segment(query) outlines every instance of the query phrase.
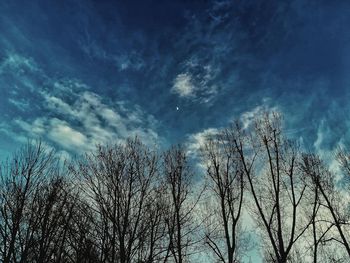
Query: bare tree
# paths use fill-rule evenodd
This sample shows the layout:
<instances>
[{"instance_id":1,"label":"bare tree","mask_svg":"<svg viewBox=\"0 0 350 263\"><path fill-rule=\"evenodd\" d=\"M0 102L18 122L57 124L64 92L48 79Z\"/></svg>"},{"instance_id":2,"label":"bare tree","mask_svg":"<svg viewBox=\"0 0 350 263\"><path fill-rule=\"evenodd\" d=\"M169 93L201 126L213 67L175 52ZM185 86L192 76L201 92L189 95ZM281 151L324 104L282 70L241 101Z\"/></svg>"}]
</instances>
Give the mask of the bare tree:
<instances>
[{"instance_id":1,"label":"bare tree","mask_svg":"<svg viewBox=\"0 0 350 263\"><path fill-rule=\"evenodd\" d=\"M276 113L266 114L254 121L254 128L249 134L244 130L238 122L232 130L232 140L239 156L244 173L250 189L251 196L255 205L255 218L269 241L270 245L265 248L265 257L266 261L284 263L291 259L291 253L294 245L308 228L310 222L306 222L299 212L301 209L301 204L303 200L306 186L303 182L297 168L297 163L300 156L298 148L296 144L283 137L281 126L281 120L280 115Z\"/></svg>"},{"instance_id":2,"label":"bare tree","mask_svg":"<svg viewBox=\"0 0 350 263\"><path fill-rule=\"evenodd\" d=\"M348 240L348 232L349 214L346 208L344 210L344 201L338 191L334 173L330 172L328 168L318 156L314 154L304 155L303 161L305 174L311 178L315 188L319 193L321 205L326 209L328 213L323 213L319 221L323 224L328 226L325 232L326 233L332 228L336 228L336 235L333 230L332 233L325 238L325 234L322 235L318 242L325 242L334 241L343 245L349 257L350 255L350 248ZM343 152L339 152L338 159L345 172L348 168L348 156Z\"/></svg>"},{"instance_id":3,"label":"bare tree","mask_svg":"<svg viewBox=\"0 0 350 263\"><path fill-rule=\"evenodd\" d=\"M201 195L201 191L195 196L193 174L190 169L185 150L180 146L176 146L165 152L163 160L163 170L165 178L165 192L164 197L167 203L167 210L165 218L165 222L167 227L167 231L168 245L166 254L163 261L165 262L169 261L170 256L174 262L179 263L187 262L191 247L198 242L195 238L196 231L199 226L195 222L194 214L193 212Z\"/></svg>"},{"instance_id":4,"label":"bare tree","mask_svg":"<svg viewBox=\"0 0 350 263\"><path fill-rule=\"evenodd\" d=\"M98 240L95 222L95 217L94 219L95 212L90 206L88 200L82 199L80 195L75 195L75 208L72 217L68 226L69 231L67 237L67 242L70 249L69 249L67 257L69 258L68 262L101 263L98 246L98 242L95 241Z\"/></svg>"},{"instance_id":5,"label":"bare tree","mask_svg":"<svg viewBox=\"0 0 350 263\"><path fill-rule=\"evenodd\" d=\"M29 143L10 159L0 166L0 261L6 263L23 263L27 262L42 263L80 262L93 263L135 263L168 262L183 263L192 261L199 251L199 246L205 243L218 262L239 263L247 245L241 225L243 211L250 212L260 232L265 262L294 263L305 261L321 262L346 262L350 256L349 231L350 217L346 184L342 184L350 177L350 155L341 149L336 157L345 176L341 179L315 154L302 154L297 144L283 136L282 122L279 114L273 113L258 117L252 125L242 127L239 122L206 140L201 152L206 168L207 181L196 178L186 151L180 146L173 147L160 157L158 151L148 147L136 138L111 146L102 146L65 166L61 165L53 151L49 151L40 143ZM201 200L211 208L203 228ZM205 202L202 197L203 189L209 185L209 191Z\"/></svg>"},{"instance_id":6,"label":"bare tree","mask_svg":"<svg viewBox=\"0 0 350 263\"><path fill-rule=\"evenodd\" d=\"M240 238L239 225L239 221L241 217L243 205L243 198L245 190L244 173L241 164L237 158L237 154L229 130L225 130L218 135L209 138L203 148L204 161L207 165L207 173L209 180L210 193L214 199L214 203L210 208L212 211L207 221L210 221L206 231L206 243L217 257L220 262L226 262L231 263L238 262L239 257L238 252Z\"/></svg>"},{"instance_id":7,"label":"bare tree","mask_svg":"<svg viewBox=\"0 0 350 263\"><path fill-rule=\"evenodd\" d=\"M60 170L54 152L46 150L40 142L34 143L28 142L14 157L1 166L0 182L0 246L2 258L2 262L62 262L62 256L65 252L65 235L69 229L64 227L69 217L71 204L68 200L69 195L65 188L65 182L60 174Z\"/></svg>"},{"instance_id":8,"label":"bare tree","mask_svg":"<svg viewBox=\"0 0 350 263\"><path fill-rule=\"evenodd\" d=\"M28 145L15 156L1 167L1 194L0 198L1 209L0 214L1 252L3 262L7 262L18 261L20 257L20 251L25 249L20 241L21 227L25 218L26 208L30 198L36 195L37 185L40 184L40 178L43 177L44 172L52 158L52 154L46 157L40 144L35 147L34 148L29 142Z\"/></svg>"},{"instance_id":9,"label":"bare tree","mask_svg":"<svg viewBox=\"0 0 350 263\"><path fill-rule=\"evenodd\" d=\"M310 229L311 235L306 237L306 241L309 245L307 249L312 251L312 262L317 263L321 257L324 262L326 255L319 256L321 252L326 253L325 248L325 241L330 234L331 236L334 225L329 220L325 220L328 216L328 212L325 208L321 193L318 186L320 180L327 180L326 178L322 178L325 171L325 167L319 157L314 154L303 154L301 162L299 166L303 175L305 181L307 185L306 197L306 201L304 205L304 210L305 216L309 218L311 225ZM308 240L309 237L312 240Z\"/></svg>"},{"instance_id":10,"label":"bare tree","mask_svg":"<svg viewBox=\"0 0 350 263\"><path fill-rule=\"evenodd\" d=\"M82 189L84 193L81 198L89 203L89 207L93 214L92 218L94 226L95 247L97 248L100 262L119 262L123 263L136 262L151 262L156 260L160 253L163 230L159 224L162 206L157 202L158 180L158 159L156 153L151 151L136 138L127 140L126 144L121 144L110 147L99 146L95 153L87 154L84 160L80 160L77 166L71 168L74 174L80 178Z\"/></svg>"}]
</instances>

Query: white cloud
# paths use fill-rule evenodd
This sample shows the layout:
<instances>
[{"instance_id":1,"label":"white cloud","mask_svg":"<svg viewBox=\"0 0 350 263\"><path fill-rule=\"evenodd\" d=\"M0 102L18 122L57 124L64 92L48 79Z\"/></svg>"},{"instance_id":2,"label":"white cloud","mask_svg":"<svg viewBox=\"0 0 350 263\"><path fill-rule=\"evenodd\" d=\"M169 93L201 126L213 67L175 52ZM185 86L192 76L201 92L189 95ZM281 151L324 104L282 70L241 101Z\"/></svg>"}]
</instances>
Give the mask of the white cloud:
<instances>
[{"instance_id":1,"label":"white cloud","mask_svg":"<svg viewBox=\"0 0 350 263\"><path fill-rule=\"evenodd\" d=\"M198 152L198 151L205 142L206 139L210 136L215 135L219 133L221 129L219 128L214 128L210 127L212 128L207 128L197 133L191 134L188 138L187 143L188 147L188 151L189 153L193 153ZM254 108L241 114L239 119L242 123L243 129L245 129L251 126L256 118L267 112L277 111L277 107L270 108L266 106L258 106Z\"/></svg>"},{"instance_id":2,"label":"white cloud","mask_svg":"<svg viewBox=\"0 0 350 263\"><path fill-rule=\"evenodd\" d=\"M258 106L249 111L247 111L242 114L241 113L240 121L242 122L243 128L244 129L246 129L251 126L251 125L254 121L257 115L262 113L263 109L261 106Z\"/></svg>"},{"instance_id":3,"label":"white cloud","mask_svg":"<svg viewBox=\"0 0 350 263\"><path fill-rule=\"evenodd\" d=\"M47 107L51 109L52 110L57 111L64 114L69 114L73 115L75 114L73 110L69 104L65 102L61 99L54 96L50 95L46 93L43 93L43 96L47 103Z\"/></svg>"},{"instance_id":4,"label":"white cloud","mask_svg":"<svg viewBox=\"0 0 350 263\"><path fill-rule=\"evenodd\" d=\"M200 153L201 148L205 143L210 136L214 136L219 134L223 127L214 128L210 127L199 132L189 135L186 143L187 149L187 153L193 157L198 159L198 153ZM264 105L258 106L248 111L244 112L240 115L239 119L242 123L243 129L249 128L253 124L254 120L263 114L267 112L278 112L277 107L270 107ZM197 165L200 169L205 170L206 164L197 159L198 162ZM231 118L230 122L234 119ZM226 124L229 125L229 123Z\"/></svg>"},{"instance_id":5,"label":"white cloud","mask_svg":"<svg viewBox=\"0 0 350 263\"><path fill-rule=\"evenodd\" d=\"M262 117L264 113L280 112L277 107L270 107L266 105L259 105L261 106L256 106L256 107L248 111L242 113L240 117L240 122L241 120L243 127L241 128L246 129L252 125L257 118ZM267 100L266 98L265 101Z\"/></svg>"},{"instance_id":6,"label":"white cloud","mask_svg":"<svg viewBox=\"0 0 350 263\"><path fill-rule=\"evenodd\" d=\"M61 93L71 94L77 91L88 90L89 88L88 86L77 79L64 79L62 80L53 82L53 90L55 90Z\"/></svg>"},{"instance_id":7,"label":"white cloud","mask_svg":"<svg viewBox=\"0 0 350 263\"><path fill-rule=\"evenodd\" d=\"M36 64L33 59L25 57L15 53L9 53L5 59L0 63L0 73L1 73L6 70L9 70L13 72L20 73L24 73L27 71L33 72L34 71L38 71L38 68Z\"/></svg>"},{"instance_id":8,"label":"white cloud","mask_svg":"<svg viewBox=\"0 0 350 263\"><path fill-rule=\"evenodd\" d=\"M194 95L195 88L192 82L191 76L188 74L180 74L175 78L173 87L172 87L171 91L177 94L181 97L190 97Z\"/></svg>"},{"instance_id":9,"label":"white cloud","mask_svg":"<svg viewBox=\"0 0 350 263\"><path fill-rule=\"evenodd\" d=\"M201 148L205 143L208 138L209 137L215 135L219 133L220 129L214 128L207 128L209 129L204 129L203 131L190 135L188 139L187 144L188 154L194 154L198 153Z\"/></svg>"},{"instance_id":10,"label":"white cloud","mask_svg":"<svg viewBox=\"0 0 350 263\"><path fill-rule=\"evenodd\" d=\"M23 56L17 53L7 51L3 59L0 58L0 75L6 74L7 75L14 79L10 81L1 82L9 91L8 101L19 109L22 110L26 110L26 102L24 98L19 97L20 91L24 89L31 92L35 92L40 89L36 87L38 83L38 79L43 80L41 77L45 76L36 63L32 58Z\"/></svg>"},{"instance_id":11,"label":"white cloud","mask_svg":"<svg viewBox=\"0 0 350 263\"><path fill-rule=\"evenodd\" d=\"M8 102L12 104L17 108L22 111L28 110L28 109L30 106L28 101L22 98L22 99L9 98L8 101Z\"/></svg>"},{"instance_id":12,"label":"white cloud","mask_svg":"<svg viewBox=\"0 0 350 263\"><path fill-rule=\"evenodd\" d=\"M50 124L48 134L48 138L67 149L73 149L77 147L80 149L86 147L87 139L85 135L69 126L70 125L66 122L55 118L50 120Z\"/></svg>"},{"instance_id":13,"label":"white cloud","mask_svg":"<svg viewBox=\"0 0 350 263\"><path fill-rule=\"evenodd\" d=\"M48 118L43 117L35 119L33 122L27 122L17 118L14 122L24 133L28 138L45 138L50 140L62 146L63 148L72 149L75 147L81 148L86 142L86 138L83 134L71 127L70 127L68 123L62 120L55 118L50 119ZM12 129L8 127L8 132Z\"/></svg>"},{"instance_id":14,"label":"white cloud","mask_svg":"<svg viewBox=\"0 0 350 263\"><path fill-rule=\"evenodd\" d=\"M45 120L44 118L38 118L34 120L33 123L29 123L20 119L15 119L14 122L15 124L28 134L32 136L41 136L45 131L46 133Z\"/></svg>"},{"instance_id":15,"label":"white cloud","mask_svg":"<svg viewBox=\"0 0 350 263\"><path fill-rule=\"evenodd\" d=\"M70 103L62 97L55 96L43 90L41 93L45 102L44 105L50 112L52 117L42 117L34 119L31 123L17 118L14 122L24 133L31 137L41 137L58 145L67 150L79 152L93 149L98 144L116 143L121 141L130 136L138 136L143 139L146 143L155 143L159 139L157 133L153 130L156 125L156 120L151 116L143 112L137 106L132 109L126 107L124 102L117 103L112 106L104 102L102 97L95 93L84 90L75 94L73 98L69 98Z\"/></svg>"},{"instance_id":16,"label":"white cloud","mask_svg":"<svg viewBox=\"0 0 350 263\"><path fill-rule=\"evenodd\" d=\"M215 98L219 91L219 87L214 80L217 76L218 72L212 65L208 64L204 64L197 57L192 57L182 63L183 71L181 71L186 73L178 74L173 81L173 85L170 92L177 94L181 98L185 98L190 99L195 102L202 103L209 103Z\"/></svg>"},{"instance_id":17,"label":"white cloud","mask_svg":"<svg viewBox=\"0 0 350 263\"><path fill-rule=\"evenodd\" d=\"M314 146L316 150L318 153L322 153L323 151L322 143L324 142L324 137L325 133L327 133L325 125L325 120L322 120L318 128L317 133L317 137L315 143L314 141Z\"/></svg>"},{"instance_id":18,"label":"white cloud","mask_svg":"<svg viewBox=\"0 0 350 263\"><path fill-rule=\"evenodd\" d=\"M41 115L28 119L17 118L7 123L0 123L0 131L18 142L25 142L26 139L39 138L49 144L59 145L63 150L79 152L94 148L96 144L117 143L130 136L138 136L148 143L157 143L159 138L155 129L158 123L153 116L146 113L137 105L131 105L126 101L113 101L113 105L109 100L91 91L90 87L77 79L68 79L58 80L49 76L41 69L37 65L34 60L15 53L10 53L0 63L0 73L7 72L14 74L25 74L24 77L17 77L21 83L20 88L14 87L10 93L11 97L7 101L23 111L32 103L31 99L36 98L35 107L41 109ZM23 86L27 88L34 95L24 99L20 97ZM37 79L44 81L45 85L38 85ZM137 61L136 57L130 61ZM38 99L39 95L43 100Z\"/></svg>"}]
</instances>

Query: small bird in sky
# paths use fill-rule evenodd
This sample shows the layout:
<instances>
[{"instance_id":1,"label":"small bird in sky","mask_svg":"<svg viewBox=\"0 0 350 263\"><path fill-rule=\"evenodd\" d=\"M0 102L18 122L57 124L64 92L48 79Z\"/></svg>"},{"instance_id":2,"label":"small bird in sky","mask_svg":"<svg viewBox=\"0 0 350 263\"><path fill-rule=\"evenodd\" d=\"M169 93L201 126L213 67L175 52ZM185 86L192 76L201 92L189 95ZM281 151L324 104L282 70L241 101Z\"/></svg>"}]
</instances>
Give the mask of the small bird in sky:
<instances>
[{"instance_id":1,"label":"small bird in sky","mask_svg":"<svg viewBox=\"0 0 350 263\"><path fill-rule=\"evenodd\" d=\"M177 106L176 105L176 110L179 111L179 107Z\"/></svg>"}]
</instances>

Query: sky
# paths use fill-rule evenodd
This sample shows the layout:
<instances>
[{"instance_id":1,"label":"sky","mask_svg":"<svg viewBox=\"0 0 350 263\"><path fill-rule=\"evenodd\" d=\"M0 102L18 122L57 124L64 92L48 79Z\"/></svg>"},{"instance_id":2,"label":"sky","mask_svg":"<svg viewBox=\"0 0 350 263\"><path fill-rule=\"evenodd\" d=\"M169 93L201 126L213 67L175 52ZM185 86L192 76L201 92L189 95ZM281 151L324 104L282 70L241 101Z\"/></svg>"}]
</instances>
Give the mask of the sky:
<instances>
[{"instance_id":1,"label":"sky","mask_svg":"<svg viewBox=\"0 0 350 263\"><path fill-rule=\"evenodd\" d=\"M73 0L51 1L12 1L0 2L0 151L0 159L4 158L21 144L31 138L40 138L49 145L68 155L92 149L98 143L111 143L120 141L129 136L137 135L146 141L165 147L175 143L188 143L195 147L205 135L238 119L248 123L254 114L268 110L276 110L284 114L286 131L290 136L302 140L309 150L325 151L350 141L349 103L350 37L350 1L272 1L268 0L216 1L165 1L105 1Z\"/></svg>"},{"instance_id":2,"label":"sky","mask_svg":"<svg viewBox=\"0 0 350 263\"><path fill-rule=\"evenodd\" d=\"M145 142L165 147L177 143L186 143L195 151L206 135L212 133L238 119L247 125L255 115L265 111L275 110L283 113L287 135L301 141L307 149L325 154L340 145L348 145L350 141L350 88L350 1L297 0L291 1L254 0L229 1L223 0L168 0L157 1L145 0L111 1L67 0L51 1L41 0L21 1L0 1L0 161L29 139L39 139L67 157L91 150L99 143L107 144L120 142L129 136L140 136Z\"/></svg>"}]
</instances>

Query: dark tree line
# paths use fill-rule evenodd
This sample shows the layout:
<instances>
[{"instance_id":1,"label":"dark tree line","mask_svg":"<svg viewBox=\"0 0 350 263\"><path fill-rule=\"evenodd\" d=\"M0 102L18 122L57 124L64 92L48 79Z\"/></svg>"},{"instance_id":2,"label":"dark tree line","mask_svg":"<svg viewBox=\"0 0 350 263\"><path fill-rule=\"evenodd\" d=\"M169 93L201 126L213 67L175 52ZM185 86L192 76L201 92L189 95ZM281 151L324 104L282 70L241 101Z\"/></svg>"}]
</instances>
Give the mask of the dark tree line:
<instances>
[{"instance_id":1,"label":"dark tree line","mask_svg":"<svg viewBox=\"0 0 350 263\"><path fill-rule=\"evenodd\" d=\"M200 150L201 168L194 165L183 146L175 146L164 152L145 145L137 138L131 138L120 144L101 146L73 161L60 162L55 152L47 150L40 142L27 144L9 159L1 164L0 173L0 258L3 263L46 262L136 263L167 262L183 263L188 262L248 262L249 251L254 245L260 249L263 262L350 262L350 219L348 179L350 175L350 154L340 148L335 156L339 170L330 170L329 163L333 160L324 160L315 153L305 152L299 144L284 135L280 114L268 113L255 119L252 125L245 127L239 122L206 138ZM247 219L254 220L253 231L247 231Z\"/></svg>"}]
</instances>

